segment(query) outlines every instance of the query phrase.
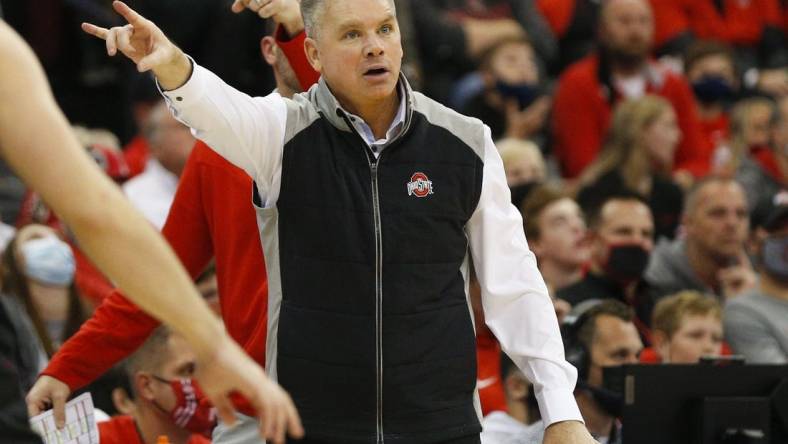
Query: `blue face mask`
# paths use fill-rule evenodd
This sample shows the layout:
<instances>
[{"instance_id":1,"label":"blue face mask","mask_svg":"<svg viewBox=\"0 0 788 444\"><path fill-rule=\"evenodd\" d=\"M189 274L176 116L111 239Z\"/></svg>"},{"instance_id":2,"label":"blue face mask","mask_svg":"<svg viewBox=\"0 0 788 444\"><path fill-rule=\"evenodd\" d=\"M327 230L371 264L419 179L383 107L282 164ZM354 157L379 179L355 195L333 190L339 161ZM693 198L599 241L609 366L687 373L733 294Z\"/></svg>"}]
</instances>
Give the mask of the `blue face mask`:
<instances>
[{"instance_id":1,"label":"blue face mask","mask_svg":"<svg viewBox=\"0 0 788 444\"><path fill-rule=\"evenodd\" d=\"M705 76L697 81L692 83L692 87L696 97L700 101L704 103L713 103L731 99L734 95L734 91L732 86L727 81L720 77L716 76Z\"/></svg>"},{"instance_id":2,"label":"blue face mask","mask_svg":"<svg viewBox=\"0 0 788 444\"><path fill-rule=\"evenodd\" d=\"M499 80L496 83L496 88L501 95L509 99L517 99L520 109L524 109L531 105L537 98L541 96L541 92L538 86L526 83L520 84L509 84Z\"/></svg>"},{"instance_id":3,"label":"blue face mask","mask_svg":"<svg viewBox=\"0 0 788 444\"><path fill-rule=\"evenodd\" d=\"M25 265L25 273L27 277L45 285L64 287L70 285L73 280L76 266L74 256L70 246L53 235L24 242L20 249Z\"/></svg>"},{"instance_id":4,"label":"blue face mask","mask_svg":"<svg viewBox=\"0 0 788 444\"><path fill-rule=\"evenodd\" d=\"M788 284L788 236L776 236L774 237L769 237L764 240L762 256L762 266L769 276L783 283Z\"/></svg>"}]
</instances>

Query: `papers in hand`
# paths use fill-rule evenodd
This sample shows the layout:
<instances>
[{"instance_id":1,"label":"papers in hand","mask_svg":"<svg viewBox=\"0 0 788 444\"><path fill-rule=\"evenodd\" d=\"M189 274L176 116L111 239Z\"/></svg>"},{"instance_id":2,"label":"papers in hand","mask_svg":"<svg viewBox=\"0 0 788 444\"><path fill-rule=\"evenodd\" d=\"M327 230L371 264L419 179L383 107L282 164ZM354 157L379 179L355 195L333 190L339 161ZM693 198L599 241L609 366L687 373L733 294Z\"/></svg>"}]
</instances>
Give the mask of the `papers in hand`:
<instances>
[{"instance_id":1,"label":"papers in hand","mask_svg":"<svg viewBox=\"0 0 788 444\"><path fill-rule=\"evenodd\" d=\"M95 419L93 402L89 393L85 393L68 402L65 407L66 423L63 429L57 430L52 409L48 410L30 419L31 428L43 438L45 444L99 444L98 428Z\"/></svg>"}]
</instances>

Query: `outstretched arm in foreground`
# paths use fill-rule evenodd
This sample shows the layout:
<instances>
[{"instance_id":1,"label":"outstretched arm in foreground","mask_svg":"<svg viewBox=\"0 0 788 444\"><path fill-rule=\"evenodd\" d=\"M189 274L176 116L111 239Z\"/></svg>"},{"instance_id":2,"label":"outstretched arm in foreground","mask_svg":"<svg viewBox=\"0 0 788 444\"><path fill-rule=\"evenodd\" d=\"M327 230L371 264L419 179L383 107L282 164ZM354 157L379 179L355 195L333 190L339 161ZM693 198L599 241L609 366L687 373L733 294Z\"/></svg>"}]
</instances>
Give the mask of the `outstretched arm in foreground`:
<instances>
[{"instance_id":1,"label":"outstretched arm in foreground","mask_svg":"<svg viewBox=\"0 0 788 444\"><path fill-rule=\"evenodd\" d=\"M283 442L285 429L300 436L301 430L297 414L287 394L265 377L264 373L227 335L201 299L189 278L163 240L123 197L119 190L103 175L78 144L65 118L57 107L42 70L29 47L4 22L0 22L0 58L8 63L0 64L0 149L7 162L33 188L38 191L53 209L69 224L83 249L103 271L119 285L134 302L169 325L187 339L198 355L198 379L226 422L234 422L228 394L235 390L246 396L261 414L264 426L263 434L277 442Z\"/></svg>"}]
</instances>

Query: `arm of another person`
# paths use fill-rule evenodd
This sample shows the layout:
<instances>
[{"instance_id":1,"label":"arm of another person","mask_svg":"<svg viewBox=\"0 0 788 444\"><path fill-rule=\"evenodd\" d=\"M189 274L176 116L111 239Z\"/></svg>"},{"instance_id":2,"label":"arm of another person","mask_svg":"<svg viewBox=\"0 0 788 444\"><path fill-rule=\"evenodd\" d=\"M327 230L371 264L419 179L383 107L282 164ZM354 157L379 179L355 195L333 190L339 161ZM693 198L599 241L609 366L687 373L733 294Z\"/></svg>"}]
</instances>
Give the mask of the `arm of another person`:
<instances>
[{"instance_id":1,"label":"arm of another person","mask_svg":"<svg viewBox=\"0 0 788 444\"><path fill-rule=\"evenodd\" d=\"M750 363L771 364L788 364L788 352L782 348L778 340L774 337L774 333L767 328L768 322L754 310L738 303L728 303L725 308L724 315L724 330L726 340L730 345L734 352L745 356L746 362Z\"/></svg>"},{"instance_id":2,"label":"arm of another person","mask_svg":"<svg viewBox=\"0 0 788 444\"><path fill-rule=\"evenodd\" d=\"M29 47L4 22L0 21L0 85L0 150L11 167L50 204L51 208L65 220L88 256L140 306L169 325L189 342L198 357L198 378L223 419L231 423L235 421L228 395L232 391L238 391L247 396L269 423L263 430L265 435L283 443L283 431L288 428L299 434L301 428L289 397L265 376L262 370L229 337L203 301L174 255L163 240L123 197L117 187L103 174L80 146L54 100L43 71Z\"/></svg>"},{"instance_id":3,"label":"arm of another person","mask_svg":"<svg viewBox=\"0 0 788 444\"><path fill-rule=\"evenodd\" d=\"M42 373L45 377L40 378L28 394L27 401L32 406L59 396L67 396L72 392L90 383L117 363L131 354L142 344L159 323L125 298L117 289L101 304L93 315L72 338L65 342ZM197 142L179 180L179 186L162 232L193 279L205 269L213 254L211 236L202 203L200 177L200 151L210 149L201 142ZM63 411L58 408L55 412L56 418L63 419Z\"/></svg>"},{"instance_id":4,"label":"arm of another person","mask_svg":"<svg viewBox=\"0 0 788 444\"><path fill-rule=\"evenodd\" d=\"M502 348L533 383L543 420L546 426L545 443L590 443L594 442L582 423L582 418L573 395L577 372L564 358L563 345L555 312L545 284L537 268L535 256L527 246L520 214L511 204L502 161L492 141L489 130L485 127L483 183L479 203L467 226L473 260L482 290L482 302L486 323L500 343Z\"/></svg>"}]
</instances>

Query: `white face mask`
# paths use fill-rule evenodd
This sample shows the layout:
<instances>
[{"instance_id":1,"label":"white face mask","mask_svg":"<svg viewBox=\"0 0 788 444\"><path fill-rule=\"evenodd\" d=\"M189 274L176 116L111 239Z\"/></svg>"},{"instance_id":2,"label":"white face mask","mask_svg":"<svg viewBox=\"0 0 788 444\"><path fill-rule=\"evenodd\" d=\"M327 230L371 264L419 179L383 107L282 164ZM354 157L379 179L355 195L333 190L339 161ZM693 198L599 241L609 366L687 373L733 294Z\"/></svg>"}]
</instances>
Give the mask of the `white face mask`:
<instances>
[{"instance_id":1,"label":"white face mask","mask_svg":"<svg viewBox=\"0 0 788 444\"><path fill-rule=\"evenodd\" d=\"M45 285L65 287L72 283L76 269L74 256L70 246L53 235L24 242L20 249L24 262L24 272L27 277Z\"/></svg>"}]
</instances>

